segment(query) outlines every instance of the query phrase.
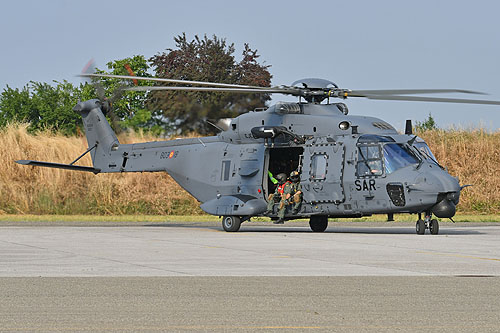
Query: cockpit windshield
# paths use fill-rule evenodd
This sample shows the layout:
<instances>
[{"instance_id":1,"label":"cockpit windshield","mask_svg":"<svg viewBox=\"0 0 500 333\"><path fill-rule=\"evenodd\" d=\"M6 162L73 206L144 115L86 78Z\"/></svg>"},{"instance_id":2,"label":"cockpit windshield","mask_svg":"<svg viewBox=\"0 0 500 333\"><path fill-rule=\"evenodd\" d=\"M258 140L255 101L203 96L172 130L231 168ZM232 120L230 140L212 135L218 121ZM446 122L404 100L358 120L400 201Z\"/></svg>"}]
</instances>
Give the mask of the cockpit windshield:
<instances>
[{"instance_id":1,"label":"cockpit windshield","mask_svg":"<svg viewBox=\"0 0 500 333\"><path fill-rule=\"evenodd\" d=\"M360 137L358 141L358 156L356 173L358 177L373 177L382 176L385 174L390 174L402 168L412 165L419 165L424 159L431 158L425 156L433 156L428 147L424 142L420 143L414 142L412 147L406 143L396 143L392 137L388 136L371 135L365 134ZM421 146L416 146L421 144L425 145L426 152L420 150Z\"/></svg>"},{"instance_id":2,"label":"cockpit windshield","mask_svg":"<svg viewBox=\"0 0 500 333\"><path fill-rule=\"evenodd\" d=\"M397 170L410 165L420 163L414 152L411 151L408 147L403 144L393 143L387 143L383 145L383 154L386 174L389 174Z\"/></svg>"}]
</instances>

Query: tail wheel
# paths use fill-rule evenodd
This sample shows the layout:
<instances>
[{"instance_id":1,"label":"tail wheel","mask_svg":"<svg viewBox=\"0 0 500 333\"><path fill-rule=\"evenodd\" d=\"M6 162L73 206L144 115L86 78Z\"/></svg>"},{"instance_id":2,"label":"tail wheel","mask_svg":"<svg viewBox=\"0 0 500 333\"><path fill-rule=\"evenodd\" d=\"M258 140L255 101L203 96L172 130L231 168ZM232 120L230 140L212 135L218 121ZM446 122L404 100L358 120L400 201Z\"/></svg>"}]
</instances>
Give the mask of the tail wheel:
<instances>
[{"instance_id":1,"label":"tail wheel","mask_svg":"<svg viewBox=\"0 0 500 333\"><path fill-rule=\"evenodd\" d=\"M223 216L222 222L222 226L225 231L228 232L236 232L240 229L241 223L241 219L237 216Z\"/></svg>"},{"instance_id":2,"label":"tail wheel","mask_svg":"<svg viewBox=\"0 0 500 333\"><path fill-rule=\"evenodd\" d=\"M309 223L310 227L313 232L323 232L327 229L328 225L328 216L311 216Z\"/></svg>"},{"instance_id":3,"label":"tail wheel","mask_svg":"<svg viewBox=\"0 0 500 333\"><path fill-rule=\"evenodd\" d=\"M416 233L420 235L421 235L425 234L425 230L426 228L424 220L420 219L419 219L416 224Z\"/></svg>"},{"instance_id":4,"label":"tail wheel","mask_svg":"<svg viewBox=\"0 0 500 333\"><path fill-rule=\"evenodd\" d=\"M433 235L437 235L439 232L439 224L437 220L436 219L432 219L429 224L429 229L431 234Z\"/></svg>"}]
</instances>

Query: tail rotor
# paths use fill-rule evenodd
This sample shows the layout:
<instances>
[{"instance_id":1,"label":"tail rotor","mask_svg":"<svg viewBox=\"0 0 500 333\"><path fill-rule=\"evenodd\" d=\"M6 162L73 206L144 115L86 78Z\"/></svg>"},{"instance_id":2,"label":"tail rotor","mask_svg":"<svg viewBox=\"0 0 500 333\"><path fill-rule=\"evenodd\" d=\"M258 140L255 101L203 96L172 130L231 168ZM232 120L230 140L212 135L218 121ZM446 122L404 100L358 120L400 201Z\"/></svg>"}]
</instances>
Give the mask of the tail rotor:
<instances>
[{"instance_id":1,"label":"tail rotor","mask_svg":"<svg viewBox=\"0 0 500 333\"><path fill-rule=\"evenodd\" d=\"M120 119L114 111L113 106L114 103L122 98L125 91L128 85L122 84L115 89L109 99L106 95L106 90L103 85L100 78L92 77L88 75L96 74L97 70L94 59L91 59L83 69L80 76L83 77L84 81L94 86L97 97L99 100L101 105L101 109L105 116L109 117L111 121L111 125L114 130L117 134L121 133L123 130L120 124ZM133 71L127 63L126 67L127 71L133 75Z\"/></svg>"}]
</instances>

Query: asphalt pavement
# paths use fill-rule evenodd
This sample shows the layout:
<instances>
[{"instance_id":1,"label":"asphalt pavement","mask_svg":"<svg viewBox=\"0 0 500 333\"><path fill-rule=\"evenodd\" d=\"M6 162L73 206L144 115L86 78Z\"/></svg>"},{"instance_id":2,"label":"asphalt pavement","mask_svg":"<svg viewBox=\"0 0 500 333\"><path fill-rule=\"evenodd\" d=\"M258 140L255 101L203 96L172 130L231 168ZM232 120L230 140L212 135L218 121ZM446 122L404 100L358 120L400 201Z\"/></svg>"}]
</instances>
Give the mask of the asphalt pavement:
<instances>
[{"instance_id":1,"label":"asphalt pavement","mask_svg":"<svg viewBox=\"0 0 500 333\"><path fill-rule=\"evenodd\" d=\"M395 223L331 223L326 233L312 233L306 223L299 222L276 226L266 223L244 224L238 233L222 232L219 223L203 222L161 223L60 223L49 225L42 222L25 224L4 222L0 231L0 331L259 331L390 332L395 331L500 332L500 224L443 224L439 235L416 235L413 224Z\"/></svg>"}]
</instances>

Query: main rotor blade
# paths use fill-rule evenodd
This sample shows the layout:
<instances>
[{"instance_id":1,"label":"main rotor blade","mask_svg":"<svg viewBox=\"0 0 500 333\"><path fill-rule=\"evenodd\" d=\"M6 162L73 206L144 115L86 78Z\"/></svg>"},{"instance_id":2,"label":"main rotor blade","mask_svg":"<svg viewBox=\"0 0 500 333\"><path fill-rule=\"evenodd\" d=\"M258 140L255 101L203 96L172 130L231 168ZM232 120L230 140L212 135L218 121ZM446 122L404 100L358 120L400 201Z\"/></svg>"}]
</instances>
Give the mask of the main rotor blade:
<instances>
[{"instance_id":1,"label":"main rotor blade","mask_svg":"<svg viewBox=\"0 0 500 333\"><path fill-rule=\"evenodd\" d=\"M445 93L457 93L472 94L487 95L486 93L468 90L458 89L393 89L391 90L352 90L349 92L349 96L356 95L397 95L420 94L424 94ZM362 96L355 96L358 97L364 97Z\"/></svg>"},{"instance_id":2,"label":"main rotor blade","mask_svg":"<svg viewBox=\"0 0 500 333\"><path fill-rule=\"evenodd\" d=\"M300 90L289 89L283 88L258 88L260 89L252 88L230 88L208 87L189 87L167 86L138 86L136 87L132 87L126 88L126 90L135 91L157 91L166 90L189 91L225 92L248 93L270 93L293 94L300 94Z\"/></svg>"},{"instance_id":3,"label":"main rotor blade","mask_svg":"<svg viewBox=\"0 0 500 333\"><path fill-rule=\"evenodd\" d=\"M390 100L409 101L432 102L456 103L477 104L496 105L500 105L500 101L485 100L465 99L441 98L428 97L412 96L386 96L368 95L363 96L364 97L369 99L378 100Z\"/></svg>"},{"instance_id":4,"label":"main rotor blade","mask_svg":"<svg viewBox=\"0 0 500 333\"><path fill-rule=\"evenodd\" d=\"M134 76L103 74L83 73L78 76L87 77L110 78L132 80L139 80L161 82L183 84L200 85L217 87L240 88L266 89L267 87L250 86L220 83L197 81L183 80L160 78L154 78Z\"/></svg>"}]
</instances>

